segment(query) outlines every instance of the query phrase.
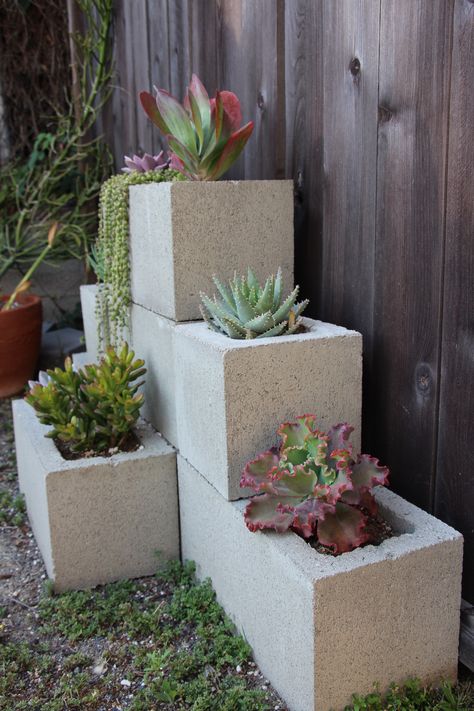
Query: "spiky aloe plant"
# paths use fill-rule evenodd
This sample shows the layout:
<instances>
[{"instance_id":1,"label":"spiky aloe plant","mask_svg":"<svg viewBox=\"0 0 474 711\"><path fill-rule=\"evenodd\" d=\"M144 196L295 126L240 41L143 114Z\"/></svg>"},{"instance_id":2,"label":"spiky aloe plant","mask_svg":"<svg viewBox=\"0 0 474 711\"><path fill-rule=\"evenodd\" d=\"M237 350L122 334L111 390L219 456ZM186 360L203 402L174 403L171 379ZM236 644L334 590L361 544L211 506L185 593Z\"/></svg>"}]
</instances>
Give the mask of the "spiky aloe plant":
<instances>
[{"instance_id":1,"label":"spiky aloe plant","mask_svg":"<svg viewBox=\"0 0 474 711\"><path fill-rule=\"evenodd\" d=\"M227 171L241 153L253 130L253 121L241 126L242 116L239 99L230 91L217 91L214 99L210 99L206 90L199 78L194 73L182 105L166 91L155 87L156 97L144 90L140 94L140 101L145 112L167 139L171 158L171 167L192 180L217 180Z\"/></svg>"},{"instance_id":2,"label":"spiky aloe plant","mask_svg":"<svg viewBox=\"0 0 474 711\"><path fill-rule=\"evenodd\" d=\"M388 469L379 465L378 460L365 454L355 457L348 439L353 429L347 423L338 424L325 433L316 428L316 417L312 415L302 415L292 422L282 424L277 432L281 439L281 446L265 452L246 465L241 478L240 487L250 487L260 495L252 498L245 511L245 521L249 530L273 529L280 533L291 529L306 538L315 536L319 542L337 554L349 551L367 542L370 537L366 530L367 518L364 511L376 516L377 506L371 490L374 486L388 484Z\"/></svg>"},{"instance_id":3,"label":"spiky aloe plant","mask_svg":"<svg viewBox=\"0 0 474 711\"><path fill-rule=\"evenodd\" d=\"M213 280L220 294L220 300L215 295L213 300L201 292L201 315L211 329L225 334L234 339L251 339L292 334L302 327L301 314L308 304L308 300L296 303L299 290L298 285L286 299L282 300L282 274L279 268L276 277L272 275L266 281L265 285L261 287L254 273L249 267L247 277L243 276L238 278L236 274L227 287L214 275Z\"/></svg>"}]
</instances>

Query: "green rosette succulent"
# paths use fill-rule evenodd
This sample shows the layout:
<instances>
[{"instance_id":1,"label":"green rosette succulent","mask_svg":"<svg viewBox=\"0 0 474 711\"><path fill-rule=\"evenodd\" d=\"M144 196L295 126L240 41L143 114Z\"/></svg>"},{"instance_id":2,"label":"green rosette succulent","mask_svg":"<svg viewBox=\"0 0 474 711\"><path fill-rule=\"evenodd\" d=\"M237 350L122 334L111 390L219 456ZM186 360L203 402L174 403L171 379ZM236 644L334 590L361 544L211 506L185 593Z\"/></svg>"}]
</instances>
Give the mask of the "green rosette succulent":
<instances>
[{"instance_id":1,"label":"green rosette succulent","mask_svg":"<svg viewBox=\"0 0 474 711\"><path fill-rule=\"evenodd\" d=\"M209 328L235 339L251 339L294 334L303 327L301 315L309 302L308 299L296 304L299 289L298 285L286 299L282 299L282 276L280 268L276 276L272 275L266 281L262 288L252 270L248 268L248 275L238 278L236 274L227 287L214 276L213 280L219 292L220 298L211 299L201 292L201 313Z\"/></svg>"},{"instance_id":2,"label":"green rosette succulent","mask_svg":"<svg viewBox=\"0 0 474 711\"><path fill-rule=\"evenodd\" d=\"M316 419L314 415L302 415L292 422L282 424L277 432L281 439L281 445L263 453L246 465L241 478L240 487L250 487L260 495L252 498L245 511L245 522L250 531L273 529L280 533L291 529L306 538L314 537L322 544L338 554L352 550L369 541L369 535L366 529L367 513L373 516L377 515L377 505L371 490L375 486L388 484L388 468L380 466L378 460L366 454L355 456L348 440L353 428L345 423L338 424L325 433L316 428Z\"/></svg>"}]
</instances>

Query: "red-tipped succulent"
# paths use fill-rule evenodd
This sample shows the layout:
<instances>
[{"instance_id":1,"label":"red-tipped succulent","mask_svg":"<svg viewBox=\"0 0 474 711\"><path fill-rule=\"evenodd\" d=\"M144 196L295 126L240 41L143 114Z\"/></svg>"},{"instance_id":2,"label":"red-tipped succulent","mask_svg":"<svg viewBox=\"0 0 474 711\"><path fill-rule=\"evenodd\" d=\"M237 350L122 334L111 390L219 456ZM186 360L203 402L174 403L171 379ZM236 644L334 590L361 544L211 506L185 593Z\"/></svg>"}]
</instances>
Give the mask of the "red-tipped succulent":
<instances>
[{"instance_id":1,"label":"red-tipped succulent","mask_svg":"<svg viewBox=\"0 0 474 711\"><path fill-rule=\"evenodd\" d=\"M378 460L365 454L354 457L352 447L348 440L353 428L344 423L334 426L327 433L317 430L315 415L303 415L294 422L282 424L277 432L281 439L280 447L269 450L247 464L242 474L240 486L253 488L259 495L252 498L245 511L245 521L249 530L273 529L280 533L291 529L306 538L313 537L337 554L349 551L369 541L366 512L373 516L377 514L377 506L371 490L374 486L388 484L388 469L379 465Z\"/></svg>"},{"instance_id":2,"label":"red-tipped succulent","mask_svg":"<svg viewBox=\"0 0 474 711\"><path fill-rule=\"evenodd\" d=\"M171 167L193 180L216 180L224 174L240 155L253 130L253 121L241 126L242 117L240 103L236 95L228 91L217 91L215 98L210 99L206 90L199 78L194 73L182 105L166 91L155 87L156 97L144 90L139 94L143 109L151 120L167 138L170 151Z\"/></svg>"}]
</instances>

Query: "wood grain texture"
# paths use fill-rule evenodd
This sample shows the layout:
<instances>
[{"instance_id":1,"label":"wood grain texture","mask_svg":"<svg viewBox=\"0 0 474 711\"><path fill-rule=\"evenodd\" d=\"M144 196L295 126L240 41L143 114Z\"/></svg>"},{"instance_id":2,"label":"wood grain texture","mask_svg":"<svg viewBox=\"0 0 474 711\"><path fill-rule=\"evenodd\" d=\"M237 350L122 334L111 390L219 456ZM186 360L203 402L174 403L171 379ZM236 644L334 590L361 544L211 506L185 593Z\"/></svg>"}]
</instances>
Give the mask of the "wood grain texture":
<instances>
[{"instance_id":1,"label":"wood grain texture","mask_svg":"<svg viewBox=\"0 0 474 711\"><path fill-rule=\"evenodd\" d=\"M170 78L169 91L180 100L184 99L185 90L189 83L192 71L190 64L190 32L189 9L192 0L168 0L168 22L169 44L169 56Z\"/></svg>"},{"instance_id":2,"label":"wood grain texture","mask_svg":"<svg viewBox=\"0 0 474 711\"><path fill-rule=\"evenodd\" d=\"M323 4L321 0L295 0L285 4L285 125L286 141L285 176L294 180L295 200L295 281L300 285L302 295L310 300L307 314L318 317L321 298L323 225L322 220L323 186L323 104L322 100L323 72Z\"/></svg>"},{"instance_id":3,"label":"wood grain texture","mask_svg":"<svg viewBox=\"0 0 474 711\"><path fill-rule=\"evenodd\" d=\"M473 121L474 1L461 0L116 0L115 51L118 87L103 122L119 169L123 154L148 145L149 128L137 114L136 91L143 82L156 83L182 98L193 70L199 74L211 94L218 88L235 91L241 100L244 120L255 120L255 131L242 157L225 177L229 178L293 178L295 186L295 273L303 295L311 299L309 314L358 329L364 334L364 447L391 467L393 485L401 494L456 526L466 537L465 597L474 602L474 479L469 466L470 426L474 421L474 292ZM151 129L151 147L160 148L159 131Z\"/></svg>"},{"instance_id":4,"label":"wood grain texture","mask_svg":"<svg viewBox=\"0 0 474 711\"><path fill-rule=\"evenodd\" d=\"M435 514L462 532L465 538L464 583L463 596L474 605L474 470L470 457L473 438L472 431L474 424L474 199L474 105L473 72L474 62L474 4L468 0L456 0L454 18L451 98L450 108L446 219L446 249L443 314L438 456L435 499Z\"/></svg>"},{"instance_id":5,"label":"wood grain texture","mask_svg":"<svg viewBox=\"0 0 474 711\"><path fill-rule=\"evenodd\" d=\"M251 0L222 0L218 5L217 29L219 70L218 77L219 87L236 92L241 102L244 122L254 120L255 128L244 153L229 173L229 177L250 179L284 177L284 91L281 84L284 79L283 17L284 7L282 0L255 2Z\"/></svg>"},{"instance_id":6,"label":"wood grain texture","mask_svg":"<svg viewBox=\"0 0 474 711\"><path fill-rule=\"evenodd\" d=\"M369 392L373 367L372 361L374 297L374 272L376 217L379 34L380 0L355 0L349 3L337 3L325 0L323 7L324 47L323 52L323 167L324 172L323 213L324 234L321 257L321 297L318 315L324 320L333 321L361 332L364 338L364 392ZM369 429L370 415L370 399L365 397L363 410L364 436Z\"/></svg>"},{"instance_id":7,"label":"wood grain texture","mask_svg":"<svg viewBox=\"0 0 474 711\"><path fill-rule=\"evenodd\" d=\"M170 87L170 63L169 56L170 52L169 43L168 20L168 4L167 0L148 0L148 23L149 73L149 87L144 87L149 91L153 91L152 87L156 86L167 89ZM157 128L153 127L151 135L152 144L154 155L162 149L166 147L166 142Z\"/></svg>"},{"instance_id":8,"label":"wood grain texture","mask_svg":"<svg viewBox=\"0 0 474 711\"><path fill-rule=\"evenodd\" d=\"M133 50L133 93L131 98L135 105L137 144L135 151L141 155L145 152L149 153L153 152L153 125L149 120L142 108L139 101L139 93L143 90L151 90L150 64L149 27L148 0L136 0L129 5L133 8L130 20L130 31Z\"/></svg>"},{"instance_id":9,"label":"wood grain texture","mask_svg":"<svg viewBox=\"0 0 474 711\"><path fill-rule=\"evenodd\" d=\"M446 161L452 21L452 3L445 0L384 0L381 7L379 87L379 107L376 245L374 295L374 365L368 397L371 417L367 424L370 434L370 443L374 453L390 466L392 487L415 503L429 510L436 452L439 344L443 259Z\"/></svg>"}]
</instances>

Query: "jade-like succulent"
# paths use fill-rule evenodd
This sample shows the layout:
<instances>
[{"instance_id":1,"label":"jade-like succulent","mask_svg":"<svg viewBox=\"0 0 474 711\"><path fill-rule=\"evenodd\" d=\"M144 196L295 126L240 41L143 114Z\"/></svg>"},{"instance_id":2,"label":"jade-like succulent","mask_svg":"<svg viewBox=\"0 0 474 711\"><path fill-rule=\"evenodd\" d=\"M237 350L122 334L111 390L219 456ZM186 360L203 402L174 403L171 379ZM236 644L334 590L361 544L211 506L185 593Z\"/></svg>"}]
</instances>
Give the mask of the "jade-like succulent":
<instances>
[{"instance_id":1,"label":"jade-like succulent","mask_svg":"<svg viewBox=\"0 0 474 711\"><path fill-rule=\"evenodd\" d=\"M199 78L193 74L183 105L166 91L155 87L156 97L144 90L140 94L140 100L144 111L167 139L170 151L171 162L170 167L177 170L191 180L217 180L228 170L241 153L253 130L253 121L241 126L242 117L240 103L236 95L228 91L217 91L215 98L210 99L206 90Z\"/></svg>"},{"instance_id":2,"label":"jade-like succulent","mask_svg":"<svg viewBox=\"0 0 474 711\"><path fill-rule=\"evenodd\" d=\"M146 372L143 360L137 359L126 343L119 353L110 347L98 365L86 365L83 369L75 370L70 359L66 359L64 370L59 368L40 373L39 382L30 382L30 390L25 399L34 408L41 423L53 426L46 436L65 442L72 453L89 452L101 453L116 448L120 449L127 441L138 418L144 395L136 393L140 385L139 378Z\"/></svg>"},{"instance_id":3,"label":"jade-like succulent","mask_svg":"<svg viewBox=\"0 0 474 711\"><path fill-rule=\"evenodd\" d=\"M273 529L280 533L291 529L306 538L314 537L322 544L337 554L349 551L369 541L369 535L366 529L367 513L373 516L377 514L377 506L371 490L375 485L387 485L389 472L387 468L380 466L377 459L365 454L354 456L351 445L348 440L353 428L345 423L338 424L325 433L316 428L316 419L314 415L302 415L293 422L283 423L277 431L281 439L281 446L265 452L246 465L241 478L240 487L250 487L260 495L252 498L245 511L245 521L249 530Z\"/></svg>"},{"instance_id":4,"label":"jade-like succulent","mask_svg":"<svg viewBox=\"0 0 474 711\"><path fill-rule=\"evenodd\" d=\"M146 172L150 171L161 170L168 167L170 162L165 152L160 150L160 153L154 156L146 153L141 157L135 154L132 159L128 156L124 156L125 167L121 170L126 173L137 172Z\"/></svg>"},{"instance_id":5,"label":"jade-like succulent","mask_svg":"<svg viewBox=\"0 0 474 711\"><path fill-rule=\"evenodd\" d=\"M308 304L308 300L296 303L299 290L298 285L286 299L282 300L282 280L281 269L279 269L276 276L270 276L262 288L252 270L248 268L248 274L239 278L235 275L227 287L214 275L213 279L221 297L212 299L201 292L201 315L212 330L223 333L234 339L251 339L293 334L302 328L301 314Z\"/></svg>"}]
</instances>

